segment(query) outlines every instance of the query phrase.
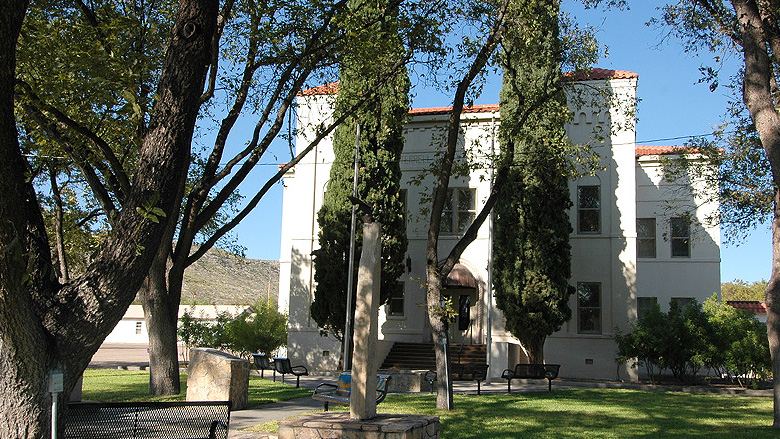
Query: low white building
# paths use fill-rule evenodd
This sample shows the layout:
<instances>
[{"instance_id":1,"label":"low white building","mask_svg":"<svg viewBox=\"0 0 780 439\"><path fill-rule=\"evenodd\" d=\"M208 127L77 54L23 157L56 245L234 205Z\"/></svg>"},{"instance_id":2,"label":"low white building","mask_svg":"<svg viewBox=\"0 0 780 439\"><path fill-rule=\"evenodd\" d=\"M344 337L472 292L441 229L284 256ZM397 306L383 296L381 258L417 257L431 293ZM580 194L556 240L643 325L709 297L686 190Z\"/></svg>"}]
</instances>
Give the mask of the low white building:
<instances>
[{"instance_id":1,"label":"low white building","mask_svg":"<svg viewBox=\"0 0 780 439\"><path fill-rule=\"evenodd\" d=\"M130 305L124 315L104 341L104 343L122 343L145 344L149 343L147 324L144 318L143 310L141 305ZM238 315L249 307L246 305L180 305L178 315L180 320L185 311L189 313L196 319L209 320L215 320L218 314L226 311L232 315Z\"/></svg>"},{"instance_id":2,"label":"low white building","mask_svg":"<svg viewBox=\"0 0 780 439\"><path fill-rule=\"evenodd\" d=\"M615 365L614 327L626 331L640 309L655 301L666 309L670 300L703 300L720 290L720 258L719 227L708 225L706 219L718 206L704 203L689 189L700 186L692 177L667 183L659 157L679 152L674 147L637 147L630 108L635 103L638 75L630 72L595 69L578 83L594 89L609 89L620 103L607 109L576 108L566 131L574 144L588 144L600 156L601 171L570 182L571 208L572 285L580 291L569 299L573 318L546 340L545 362L561 364L561 377L615 379L617 370L621 378L636 377L636 371ZM314 295L312 252L318 248L316 214L320 207L333 159L332 142L328 137L285 177L279 295L279 309L289 310L288 353L293 361L315 370L335 370L341 346L334 338L322 336L309 311ZM380 310L380 353L387 354L395 342L425 342L431 339L424 306L425 294L420 280L425 278L426 215L422 213L433 179L425 176L421 185L411 184L433 163L434 151L441 143L450 108L412 109L405 130L405 146L401 163L407 207L408 271L401 279L404 295L395 297ZM444 291L461 307L460 321L450 326L450 339L455 343L485 345L492 378L525 359L517 340L505 330L502 312L495 307L491 291L491 224L488 220L481 228L477 239L465 250ZM445 254L459 238L459 230L477 212L490 191L491 170L488 166L464 178L453 178L450 183L452 202L441 237L441 254ZM466 108L462 116L462 153L476 159L490 148L498 149L497 130L501 118L497 104ZM333 84L305 91L298 99L297 146L304 149L313 137L318 127L331 121L335 89Z\"/></svg>"}]
</instances>

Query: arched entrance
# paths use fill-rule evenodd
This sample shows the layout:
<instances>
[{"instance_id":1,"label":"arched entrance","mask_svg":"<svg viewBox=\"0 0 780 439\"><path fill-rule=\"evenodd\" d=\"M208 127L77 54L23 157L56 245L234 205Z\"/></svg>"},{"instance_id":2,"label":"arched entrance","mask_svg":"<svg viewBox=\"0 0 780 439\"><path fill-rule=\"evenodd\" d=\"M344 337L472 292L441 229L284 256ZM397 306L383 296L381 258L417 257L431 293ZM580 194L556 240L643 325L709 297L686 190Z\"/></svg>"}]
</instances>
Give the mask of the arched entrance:
<instances>
[{"instance_id":1,"label":"arched entrance","mask_svg":"<svg viewBox=\"0 0 780 439\"><path fill-rule=\"evenodd\" d=\"M480 295L477 281L470 269L463 264L457 263L442 284L442 294L451 298L453 305L457 311L456 321L449 323L449 339L451 343L464 344L473 344L482 342L480 318Z\"/></svg>"}]
</instances>

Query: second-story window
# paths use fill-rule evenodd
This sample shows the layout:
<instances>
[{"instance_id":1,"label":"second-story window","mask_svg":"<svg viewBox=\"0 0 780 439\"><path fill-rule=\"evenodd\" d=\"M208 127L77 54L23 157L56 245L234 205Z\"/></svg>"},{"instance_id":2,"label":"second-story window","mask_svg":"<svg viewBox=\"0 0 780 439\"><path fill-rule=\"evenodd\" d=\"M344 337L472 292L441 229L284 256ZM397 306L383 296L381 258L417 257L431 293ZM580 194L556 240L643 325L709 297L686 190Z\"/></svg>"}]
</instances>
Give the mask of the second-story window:
<instances>
[{"instance_id":1,"label":"second-story window","mask_svg":"<svg viewBox=\"0 0 780 439\"><path fill-rule=\"evenodd\" d=\"M656 218L637 218L637 258L656 258Z\"/></svg>"},{"instance_id":2,"label":"second-story window","mask_svg":"<svg viewBox=\"0 0 780 439\"><path fill-rule=\"evenodd\" d=\"M404 224L405 228L408 224L408 189L399 189L399 197L403 207L402 208Z\"/></svg>"},{"instance_id":3,"label":"second-story window","mask_svg":"<svg viewBox=\"0 0 780 439\"><path fill-rule=\"evenodd\" d=\"M578 186L577 197L578 221L578 233L588 234L601 232L600 186L596 185L588 185L586 186Z\"/></svg>"},{"instance_id":4,"label":"second-story window","mask_svg":"<svg viewBox=\"0 0 780 439\"><path fill-rule=\"evenodd\" d=\"M674 217L670 219L670 223L671 257L691 257L690 238L690 222L688 219L680 217Z\"/></svg>"},{"instance_id":5,"label":"second-story window","mask_svg":"<svg viewBox=\"0 0 780 439\"><path fill-rule=\"evenodd\" d=\"M472 188L452 188L448 190L444 208L442 214L441 233L446 234L459 234L465 232L473 221L476 215L476 191Z\"/></svg>"}]
</instances>

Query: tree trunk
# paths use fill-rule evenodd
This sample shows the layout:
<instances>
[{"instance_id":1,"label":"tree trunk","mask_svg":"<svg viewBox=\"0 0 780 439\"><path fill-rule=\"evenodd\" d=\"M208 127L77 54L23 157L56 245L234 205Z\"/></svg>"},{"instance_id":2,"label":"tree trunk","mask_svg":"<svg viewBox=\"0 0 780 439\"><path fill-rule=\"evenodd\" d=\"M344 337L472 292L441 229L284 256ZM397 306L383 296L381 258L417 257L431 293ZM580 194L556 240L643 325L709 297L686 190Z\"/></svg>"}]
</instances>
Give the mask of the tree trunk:
<instances>
[{"instance_id":1,"label":"tree trunk","mask_svg":"<svg viewBox=\"0 0 780 439\"><path fill-rule=\"evenodd\" d=\"M536 364L544 364L544 346L546 338L545 336L539 336L541 337L536 337L522 340L522 345L526 350L529 357L529 363Z\"/></svg>"},{"instance_id":2,"label":"tree trunk","mask_svg":"<svg viewBox=\"0 0 780 439\"><path fill-rule=\"evenodd\" d=\"M457 143L460 134L460 117L462 113L467 91L473 81L483 69L500 42L504 19L509 0L503 0L500 6L492 27L488 35L466 74L458 84L449 118L445 149L439 165L436 185L433 191L426 248L427 312L434 344L438 377L437 408L451 411L454 407L449 369L449 359L446 354L445 345L447 338L446 328L441 313L435 310L442 310L441 302L442 278L449 273L469 243L475 239L479 225L485 220L492 205L489 201L463 236L456 244L444 262L443 267L439 266L438 251L441 217L447 196L447 192L452 171Z\"/></svg>"},{"instance_id":3,"label":"tree trunk","mask_svg":"<svg viewBox=\"0 0 780 439\"><path fill-rule=\"evenodd\" d=\"M775 187L774 216L772 225L773 245L773 259L771 276L766 289L767 317L767 332L772 363L773 381L773 398L774 402L773 419L773 427L780 428L780 191Z\"/></svg>"},{"instance_id":4,"label":"tree trunk","mask_svg":"<svg viewBox=\"0 0 780 439\"><path fill-rule=\"evenodd\" d=\"M446 327L441 314L434 311L441 309L441 292L442 286L441 279L438 273L438 267L429 263L427 267L427 300L428 316L434 348L436 364L437 380L437 398L436 407L439 409L450 410L454 407L448 358L446 354L447 334Z\"/></svg>"},{"instance_id":5,"label":"tree trunk","mask_svg":"<svg viewBox=\"0 0 780 439\"><path fill-rule=\"evenodd\" d=\"M149 339L149 353L150 371L149 392L154 395L171 395L180 393L180 383L177 340L178 304L172 304L168 299L168 291L166 277L169 246L163 245L150 269L140 293ZM176 310L171 309L174 305Z\"/></svg>"},{"instance_id":6,"label":"tree trunk","mask_svg":"<svg viewBox=\"0 0 780 439\"><path fill-rule=\"evenodd\" d=\"M35 307L28 291L28 280L26 271L27 211L35 200L28 199L33 187L26 182L25 172L27 168L20 151L14 117L13 103L16 43L28 3L24 0L12 0L0 3L0 177L0 217L0 325L0 392L4 396L0 401L0 436L7 438L43 438L49 424L47 406L51 404L46 388L46 372L51 368L52 358L44 329L34 312Z\"/></svg>"},{"instance_id":7,"label":"tree trunk","mask_svg":"<svg viewBox=\"0 0 780 439\"><path fill-rule=\"evenodd\" d=\"M155 395L168 395L179 394L181 390L178 357L178 315L184 271L183 257L169 264L173 251L171 244L178 223L179 211L177 207L174 214L167 216L167 228L160 248L150 268L140 293L149 339L149 350L150 372L149 393ZM185 245L182 253L188 254L191 246ZM177 200L183 197L184 187L182 187Z\"/></svg>"},{"instance_id":8,"label":"tree trunk","mask_svg":"<svg viewBox=\"0 0 780 439\"><path fill-rule=\"evenodd\" d=\"M767 329L774 374L774 407L773 426L780 429L780 361L780 212L778 190L780 186L780 115L774 103L772 85L774 73L766 39L773 33L771 28L765 29L756 0L731 0L738 19L745 65L743 84L743 101L749 111L771 167L775 189L773 228L773 261L771 277L766 290L767 314Z\"/></svg>"},{"instance_id":9,"label":"tree trunk","mask_svg":"<svg viewBox=\"0 0 780 439\"><path fill-rule=\"evenodd\" d=\"M96 258L83 275L64 286L59 286L53 273L48 240L34 190L26 175L27 166L21 154L14 118L15 49L27 4L25 0L0 1L0 176L0 307L0 391L4 396L0 402L0 437L7 439L37 439L49 436L51 398L48 392L48 373L55 367L64 371L64 388L59 401L64 402L96 350L126 311L150 266L164 235L164 227L140 214L149 202L171 215L179 204L189 161L189 150L205 80L218 9L217 0L182 0L161 72L155 108L150 119L149 132L139 152L132 192Z\"/></svg>"}]
</instances>

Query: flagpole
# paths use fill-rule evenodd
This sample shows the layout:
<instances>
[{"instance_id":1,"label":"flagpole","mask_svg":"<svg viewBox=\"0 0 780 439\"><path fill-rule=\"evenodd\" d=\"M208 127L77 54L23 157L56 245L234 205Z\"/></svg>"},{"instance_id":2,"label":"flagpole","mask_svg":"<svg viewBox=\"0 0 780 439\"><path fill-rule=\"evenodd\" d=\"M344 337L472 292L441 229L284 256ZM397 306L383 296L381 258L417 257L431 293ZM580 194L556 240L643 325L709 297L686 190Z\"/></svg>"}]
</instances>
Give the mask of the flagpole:
<instances>
[{"instance_id":1,"label":"flagpole","mask_svg":"<svg viewBox=\"0 0 780 439\"><path fill-rule=\"evenodd\" d=\"M344 356L343 367L343 371L347 371L351 369L351 359L350 350L352 317L352 294L354 279L354 259L355 247L356 225L356 206L353 203L351 213L350 245L349 252L347 291L346 318L343 347ZM358 122L356 126L356 136L354 162L353 185L353 199L358 198L358 183L360 126Z\"/></svg>"}]
</instances>

